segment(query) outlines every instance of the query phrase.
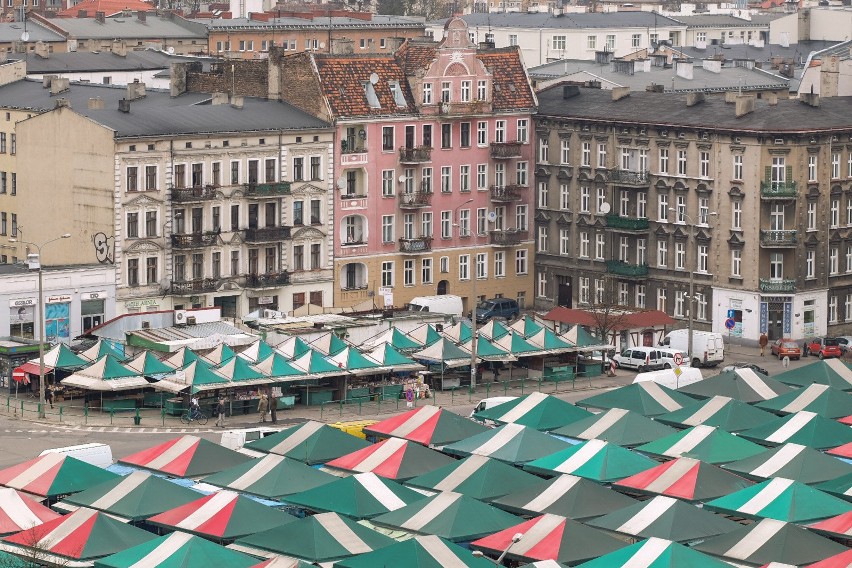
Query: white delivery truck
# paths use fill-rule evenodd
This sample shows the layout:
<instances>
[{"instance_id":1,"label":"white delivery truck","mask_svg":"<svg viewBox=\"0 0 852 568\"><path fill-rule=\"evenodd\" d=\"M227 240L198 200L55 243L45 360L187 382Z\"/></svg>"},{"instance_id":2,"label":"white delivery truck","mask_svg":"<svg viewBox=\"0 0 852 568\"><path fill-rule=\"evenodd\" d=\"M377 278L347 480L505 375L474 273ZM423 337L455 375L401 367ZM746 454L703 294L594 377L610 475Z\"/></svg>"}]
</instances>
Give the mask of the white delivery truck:
<instances>
[{"instance_id":1,"label":"white delivery truck","mask_svg":"<svg viewBox=\"0 0 852 568\"><path fill-rule=\"evenodd\" d=\"M686 328L669 332L660 343L660 347L676 349L689 354L689 359L691 367L715 367L724 360L724 342L723 335L717 332L693 331L693 344L690 350L688 337L689 332Z\"/></svg>"},{"instance_id":2,"label":"white delivery truck","mask_svg":"<svg viewBox=\"0 0 852 568\"><path fill-rule=\"evenodd\" d=\"M415 312L425 312L461 316L463 313L462 297L454 295L438 295L434 296L426 296L416 297L411 300L408 305L408 310Z\"/></svg>"}]
</instances>

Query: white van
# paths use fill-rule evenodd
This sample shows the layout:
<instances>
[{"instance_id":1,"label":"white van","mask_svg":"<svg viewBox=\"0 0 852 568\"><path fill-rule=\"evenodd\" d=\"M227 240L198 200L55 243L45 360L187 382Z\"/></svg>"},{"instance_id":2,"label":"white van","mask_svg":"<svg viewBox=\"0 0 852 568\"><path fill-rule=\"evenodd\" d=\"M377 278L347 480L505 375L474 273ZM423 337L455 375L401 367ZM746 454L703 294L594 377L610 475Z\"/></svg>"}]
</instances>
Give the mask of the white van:
<instances>
[{"instance_id":1,"label":"white van","mask_svg":"<svg viewBox=\"0 0 852 568\"><path fill-rule=\"evenodd\" d=\"M517 399L519 397L507 396L501 397L493 397L482 399L471 412L470 417L473 417L477 413L494 407L507 402Z\"/></svg>"},{"instance_id":2,"label":"white van","mask_svg":"<svg viewBox=\"0 0 852 568\"><path fill-rule=\"evenodd\" d=\"M451 315L459 316L463 315L462 297L454 295L437 295L435 296L422 296L413 298L408 305L408 310L415 312L426 312Z\"/></svg>"},{"instance_id":3,"label":"white van","mask_svg":"<svg viewBox=\"0 0 852 568\"><path fill-rule=\"evenodd\" d=\"M636 383L652 381L668 388L675 389L700 381L703 377L699 369L690 367L680 367L681 373L679 378L673 369L667 369L636 374L637 375L633 382Z\"/></svg>"},{"instance_id":4,"label":"white van","mask_svg":"<svg viewBox=\"0 0 852 568\"><path fill-rule=\"evenodd\" d=\"M680 329L668 333L663 339L660 346L679 350L690 354L689 360L692 367L702 366L713 367L724 361L724 339L722 334L717 332L693 331L693 349L689 349L688 329Z\"/></svg>"},{"instance_id":5,"label":"white van","mask_svg":"<svg viewBox=\"0 0 852 568\"><path fill-rule=\"evenodd\" d=\"M96 466L106 468L113 464L113 456L110 445L101 443L91 443L86 444L48 449L41 452L38 456L43 456L50 453L58 453L67 455Z\"/></svg>"},{"instance_id":6,"label":"white van","mask_svg":"<svg viewBox=\"0 0 852 568\"><path fill-rule=\"evenodd\" d=\"M255 457L262 457L264 453L243 448L246 443L254 441L279 432L281 428L264 427L260 427L229 430L222 433L220 444L229 449Z\"/></svg>"},{"instance_id":7,"label":"white van","mask_svg":"<svg viewBox=\"0 0 852 568\"><path fill-rule=\"evenodd\" d=\"M660 350L655 347L634 347L626 349L620 353L615 354L612 358L618 368L636 369L642 372L646 371L659 370L664 368L664 362Z\"/></svg>"}]
</instances>

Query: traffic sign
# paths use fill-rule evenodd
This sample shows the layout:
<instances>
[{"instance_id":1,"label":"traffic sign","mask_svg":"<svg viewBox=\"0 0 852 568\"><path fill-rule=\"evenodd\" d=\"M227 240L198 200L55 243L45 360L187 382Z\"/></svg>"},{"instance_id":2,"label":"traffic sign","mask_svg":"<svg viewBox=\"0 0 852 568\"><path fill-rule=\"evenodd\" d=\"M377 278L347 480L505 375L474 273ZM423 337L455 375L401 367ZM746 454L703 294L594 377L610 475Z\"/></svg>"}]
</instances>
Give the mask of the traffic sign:
<instances>
[{"instance_id":1,"label":"traffic sign","mask_svg":"<svg viewBox=\"0 0 852 568\"><path fill-rule=\"evenodd\" d=\"M733 318L727 318L725 321L725 327L730 330L734 328L736 324L736 323Z\"/></svg>"},{"instance_id":2,"label":"traffic sign","mask_svg":"<svg viewBox=\"0 0 852 568\"><path fill-rule=\"evenodd\" d=\"M679 368L681 367L678 367L674 369L675 376L679 378L681 376L682 372L683 371Z\"/></svg>"},{"instance_id":3,"label":"traffic sign","mask_svg":"<svg viewBox=\"0 0 852 568\"><path fill-rule=\"evenodd\" d=\"M733 309L728 309L727 312L727 318L734 318L735 316L735 310Z\"/></svg>"},{"instance_id":4,"label":"traffic sign","mask_svg":"<svg viewBox=\"0 0 852 568\"><path fill-rule=\"evenodd\" d=\"M675 364L679 366L682 365L683 361L683 357L681 353L675 353L673 357L673 360Z\"/></svg>"}]
</instances>

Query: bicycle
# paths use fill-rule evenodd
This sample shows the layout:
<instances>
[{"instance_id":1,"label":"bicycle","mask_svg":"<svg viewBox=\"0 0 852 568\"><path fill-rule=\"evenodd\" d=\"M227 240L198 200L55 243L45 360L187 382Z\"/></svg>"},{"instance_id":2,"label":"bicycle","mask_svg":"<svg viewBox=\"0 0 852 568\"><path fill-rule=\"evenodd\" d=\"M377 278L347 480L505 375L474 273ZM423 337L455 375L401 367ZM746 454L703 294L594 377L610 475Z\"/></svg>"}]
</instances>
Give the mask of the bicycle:
<instances>
[{"instance_id":1,"label":"bicycle","mask_svg":"<svg viewBox=\"0 0 852 568\"><path fill-rule=\"evenodd\" d=\"M189 424L195 422L201 425L206 425L208 420L208 416L199 410L193 419L191 416L191 410L187 410L182 414L180 418L181 422L185 424Z\"/></svg>"}]
</instances>

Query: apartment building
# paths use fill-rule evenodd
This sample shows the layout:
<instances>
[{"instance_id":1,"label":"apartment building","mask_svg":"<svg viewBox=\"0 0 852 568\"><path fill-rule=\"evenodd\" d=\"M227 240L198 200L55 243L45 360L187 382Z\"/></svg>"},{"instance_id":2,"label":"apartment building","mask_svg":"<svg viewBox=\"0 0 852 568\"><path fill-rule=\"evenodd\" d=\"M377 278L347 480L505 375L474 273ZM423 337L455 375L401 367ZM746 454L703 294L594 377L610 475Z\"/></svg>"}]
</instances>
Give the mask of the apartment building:
<instances>
[{"instance_id":1,"label":"apartment building","mask_svg":"<svg viewBox=\"0 0 852 568\"><path fill-rule=\"evenodd\" d=\"M703 94L667 95L618 89L609 92L561 85L539 92L539 112L536 123L536 305L542 309L558 304L583 306L600 303L661 310L685 322L692 304L697 328L723 332L750 342L766 331L770 338L846 334L852 329L852 118L849 97L779 100L772 96L736 95L704 99ZM736 326L730 331L723 326L731 311ZM690 299L690 279L695 291Z\"/></svg>"}]
</instances>

